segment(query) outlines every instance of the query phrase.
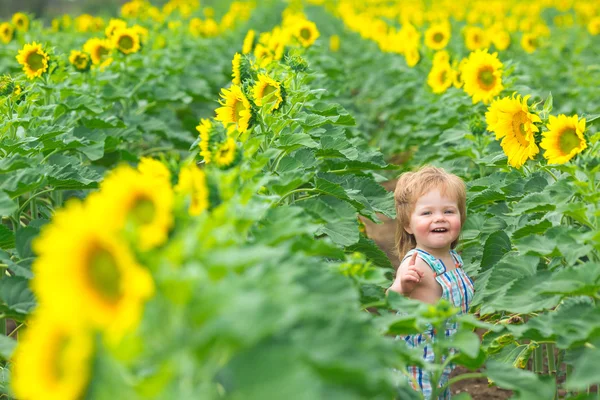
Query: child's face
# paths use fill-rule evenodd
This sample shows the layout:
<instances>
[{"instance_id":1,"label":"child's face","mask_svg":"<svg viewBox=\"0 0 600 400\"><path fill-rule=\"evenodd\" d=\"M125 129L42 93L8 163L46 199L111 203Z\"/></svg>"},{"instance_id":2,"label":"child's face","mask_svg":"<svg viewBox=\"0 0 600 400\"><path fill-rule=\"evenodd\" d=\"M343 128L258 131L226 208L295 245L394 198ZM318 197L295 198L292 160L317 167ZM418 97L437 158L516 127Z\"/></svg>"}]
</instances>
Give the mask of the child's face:
<instances>
[{"instance_id":1,"label":"child's face","mask_svg":"<svg viewBox=\"0 0 600 400\"><path fill-rule=\"evenodd\" d=\"M410 217L410 224L404 229L410 234L414 235L418 247L426 251L430 250L449 251L452 242L458 238L461 228L461 221L457 201L442 195L437 188L426 193L417 200L415 207Z\"/></svg>"}]
</instances>

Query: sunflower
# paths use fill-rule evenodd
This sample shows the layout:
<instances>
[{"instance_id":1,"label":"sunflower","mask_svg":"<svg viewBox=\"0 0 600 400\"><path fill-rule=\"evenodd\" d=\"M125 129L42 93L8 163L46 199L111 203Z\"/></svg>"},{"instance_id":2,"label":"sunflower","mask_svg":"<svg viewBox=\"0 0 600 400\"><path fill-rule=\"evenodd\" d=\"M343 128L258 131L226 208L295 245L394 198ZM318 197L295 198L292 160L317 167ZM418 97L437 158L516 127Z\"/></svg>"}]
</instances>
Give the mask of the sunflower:
<instances>
[{"instance_id":1,"label":"sunflower","mask_svg":"<svg viewBox=\"0 0 600 400\"><path fill-rule=\"evenodd\" d=\"M128 24L124 21L120 19L111 19L108 25L105 29L105 33L106 37L110 39L114 34L117 30L126 29Z\"/></svg>"},{"instance_id":2,"label":"sunflower","mask_svg":"<svg viewBox=\"0 0 600 400\"><path fill-rule=\"evenodd\" d=\"M84 44L83 49L86 53L90 54L92 61L94 65L99 65L104 61L109 58L110 54L112 51L112 46L110 41L106 39L91 38Z\"/></svg>"},{"instance_id":3,"label":"sunflower","mask_svg":"<svg viewBox=\"0 0 600 400\"><path fill-rule=\"evenodd\" d=\"M524 33L522 36L520 44L525 51L530 54L534 52L539 46L539 39L537 35L533 33Z\"/></svg>"},{"instance_id":4,"label":"sunflower","mask_svg":"<svg viewBox=\"0 0 600 400\"><path fill-rule=\"evenodd\" d=\"M440 50L444 49L447 45L450 39L451 33L449 24L445 23L441 23L430 26L425 33L425 45L430 48L434 50Z\"/></svg>"},{"instance_id":5,"label":"sunflower","mask_svg":"<svg viewBox=\"0 0 600 400\"><path fill-rule=\"evenodd\" d=\"M446 91L452 85L453 81L453 72L451 67L448 62L439 62L441 63L434 64L428 76L427 83L432 88L433 93L440 94Z\"/></svg>"},{"instance_id":6,"label":"sunflower","mask_svg":"<svg viewBox=\"0 0 600 400\"><path fill-rule=\"evenodd\" d=\"M549 122L546 126L549 130L542 133L543 137L539 147L545 149L544 156L550 164L563 164L567 162L577 154L588 148L584 135L586 124L585 118L578 120L577 114L570 117L562 114L557 117L553 116L549 116Z\"/></svg>"},{"instance_id":7,"label":"sunflower","mask_svg":"<svg viewBox=\"0 0 600 400\"><path fill-rule=\"evenodd\" d=\"M44 312L38 309L29 323L26 331L19 339L13 358L11 384L16 397L23 399L39 399L58 400L83 398L90 378L93 350L93 340L90 334L81 327L69 320L58 323L54 321Z\"/></svg>"},{"instance_id":8,"label":"sunflower","mask_svg":"<svg viewBox=\"0 0 600 400\"><path fill-rule=\"evenodd\" d=\"M48 66L49 58L48 54L43 51L41 44L34 42L30 44L26 44L22 50L20 50L16 58L19 64L23 65L23 70L29 79L33 79L40 76L48 70Z\"/></svg>"},{"instance_id":9,"label":"sunflower","mask_svg":"<svg viewBox=\"0 0 600 400\"><path fill-rule=\"evenodd\" d=\"M541 123L539 116L530 112L527 103L530 96L526 96L522 99L518 96L513 95L513 97L506 97L493 101L485 115L489 131L494 132L497 140L502 139L501 145L508 158L508 163L515 168L519 168L525 163L527 159L532 159L539 151L537 144L536 146L534 135L540 130L534 123Z\"/></svg>"},{"instance_id":10,"label":"sunflower","mask_svg":"<svg viewBox=\"0 0 600 400\"><path fill-rule=\"evenodd\" d=\"M231 167L235 160L238 153L236 147L236 141L232 138L227 138L216 150L214 156L215 163L218 167L223 168Z\"/></svg>"},{"instance_id":11,"label":"sunflower","mask_svg":"<svg viewBox=\"0 0 600 400\"><path fill-rule=\"evenodd\" d=\"M242 58L240 54L236 52L232 60L232 83L236 85L240 85L241 83L241 73L240 69L241 65L241 58Z\"/></svg>"},{"instance_id":12,"label":"sunflower","mask_svg":"<svg viewBox=\"0 0 600 400\"><path fill-rule=\"evenodd\" d=\"M122 53L127 55L138 52L141 48L139 35L137 30L132 28L116 29L112 36L112 45Z\"/></svg>"},{"instance_id":13,"label":"sunflower","mask_svg":"<svg viewBox=\"0 0 600 400\"><path fill-rule=\"evenodd\" d=\"M254 51L254 55L259 66L264 67L270 63L273 59L274 56L272 52L266 47L262 44L258 43L255 48Z\"/></svg>"},{"instance_id":14,"label":"sunflower","mask_svg":"<svg viewBox=\"0 0 600 400\"><path fill-rule=\"evenodd\" d=\"M212 129L213 129L211 121L208 119L202 119L196 129L199 133L200 139L199 145L200 149L200 154L203 158L206 164L210 163L212 160L210 148L209 148Z\"/></svg>"},{"instance_id":15,"label":"sunflower","mask_svg":"<svg viewBox=\"0 0 600 400\"><path fill-rule=\"evenodd\" d=\"M490 46L489 45L489 40L485 32L482 28L474 26L470 26L465 28L465 44L467 49L473 51Z\"/></svg>"},{"instance_id":16,"label":"sunflower","mask_svg":"<svg viewBox=\"0 0 600 400\"><path fill-rule=\"evenodd\" d=\"M307 20L303 20L297 24L294 28L293 35L300 43L304 48L311 46L316 40L320 35L320 34L316 26L313 22Z\"/></svg>"},{"instance_id":17,"label":"sunflower","mask_svg":"<svg viewBox=\"0 0 600 400\"><path fill-rule=\"evenodd\" d=\"M6 22L0 24L0 40L5 44L7 44L13 39L14 35L14 28L10 23Z\"/></svg>"},{"instance_id":18,"label":"sunflower","mask_svg":"<svg viewBox=\"0 0 600 400\"><path fill-rule=\"evenodd\" d=\"M140 249L144 251L155 247L165 242L173 222L173 193L169 180L163 177L166 173L163 168L160 174L152 173L148 174L140 173L127 166L122 166L111 171L102 184L101 189L104 208L118 230L123 229L134 237Z\"/></svg>"},{"instance_id":19,"label":"sunflower","mask_svg":"<svg viewBox=\"0 0 600 400\"><path fill-rule=\"evenodd\" d=\"M29 29L30 24L30 20L28 16L26 14L18 12L19 13L15 13L12 17L12 23L17 30L21 32L27 32Z\"/></svg>"},{"instance_id":20,"label":"sunflower","mask_svg":"<svg viewBox=\"0 0 600 400\"><path fill-rule=\"evenodd\" d=\"M89 70L91 63L90 57L87 53L75 50L72 50L69 57L69 62L74 66L77 71L83 72Z\"/></svg>"},{"instance_id":21,"label":"sunflower","mask_svg":"<svg viewBox=\"0 0 600 400\"><path fill-rule=\"evenodd\" d=\"M464 83L464 91L471 96L474 104L481 101L486 105L503 90L502 79L502 71L503 65L497 57L497 53L490 54L485 50L478 50L470 54L461 71L461 76Z\"/></svg>"},{"instance_id":22,"label":"sunflower","mask_svg":"<svg viewBox=\"0 0 600 400\"><path fill-rule=\"evenodd\" d=\"M496 49L500 51L505 50L510 46L511 41L510 34L506 30L502 29L497 29L499 30L494 30L491 34L491 40L494 45Z\"/></svg>"},{"instance_id":23,"label":"sunflower","mask_svg":"<svg viewBox=\"0 0 600 400\"><path fill-rule=\"evenodd\" d=\"M587 26L587 29L590 34L594 36L600 34L600 16L596 16L590 20Z\"/></svg>"},{"instance_id":24,"label":"sunflower","mask_svg":"<svg viewBox=\"0 0 600 400\"><path fill-rule=\"evenodd\" d=\"M453 72L452 80L453 78L453 86L456 88L460 88L462 87L464 83L462 79L462 70L464 66L467 61L466 57L465 59L462 59L459 63L456 59L452 64Z\"/></svg>"},{"instance_id":25,"label":"sunflower","mask_svg":"<svg viewBox=\"0 0 600 400\"><path fill-rule=\"evenodd\" d=\"M268 111L271 112L279 108L279 107L283 101L281 84L268 76L263 74L258 74L258 80L253 88L253 93L254 101L257 106L262 106L268 103L275 102Z\"/></svg>"},{"instance_id":26,"label":"sunflower","mask_svg":"<svg viewBox=\"0 0 600 400\"><path fill-rule=\"evenodd\" d=\"M189 199L189 206L188 211L191 216L195 216L199 215L209 207L209 193L205 173L193 164L189 164L181 169L179 175L178 183L175 188L176 193L182 196L183 199Z\"/></svg>"},{"instance_id":27,"label":"sunflower","mask_svg":"<svg viewBox=\"0 0 600 400\"><path fill-rule=\"evenodd\" d=\"M433 61L433 66L444 63L449 63L450 61L450 56L448 52L444 50L440 50L442 51L438 51L434 54Z\"/></svg>"},{"instance_id":28,"label":"sunflower","mask_svg":"<svg viewBox=\"0 0 600 400\"><path fill-rule=\"evenodd\" d=\"M132 29L137 33L140 41L140 45L142 45L147 42L149 35L149 30L137 24L136 24L131 27L131 29Z\"/></svg>"},{"instance_id":29,"label":"sunflower","mask_svg":"<svg viewBox=\"0 0 600 400\"><path fill-rule=\"evenodd\" d=\"M255 36L256 34L254 30L250 29L247 33L244 39L243 43L242 54L249 54L252 50L254 43Z\"/></svg>"},{"instance_id":30,"label":"sunflower","mask_svg":"<svg viewBox=\"0 0 600 400\"><path fill-rule=\"evenodd\" d=\"M223 106L216 109L216 120L220 121L224 124L232 123L236 124L239 131L243 133L247 130L249 125L252 114L250 103L238 85L232 85L230 89L222 89L221 96L225 101L221 100L220 103Z\"/></svg>"},{"instance_id":31,"label":"sunflower","mask_svg":"<svg viewBox=\"0 0 600 400\"><path fill-rule=\"evenodd\" d=\"M340 37L337 35L331 35L329 45L331 53L332 52L338 52L340 48Z\"/></svg>"},{"instance_id":32,"label":"sunflower","mask_svg":"<svg viewBox=\"0 0 600 400\"><path fill-rule=\"evenodd\" d=\"M138 265L131 250L116 232L112 214L108 214L100 194L95 193L87 197L85 205L76 199L68 202L65 208L56 212L51 223L44 226L41 233L33 242L33 248L38 255L33 264L34 277L30 283L40 303L51 316L59 321L74 320L103 331L110 342L116 342L126 333L136 327L142 314L143 302L153 294L154 286L152 279L147 270Z\"/></svg>"},{"instance_id":33,"label":"sunflower","mask_svg":"<svg viewBox=\"0 0 600 400\"><path fill-rule=\"evenodd\" d=\"M413 67L419 62L420 58L420 54L418 48L418 46L412 46L408 48L407 48L404 53L407 65L410 67Z\"/></svg>"}]
</instances>

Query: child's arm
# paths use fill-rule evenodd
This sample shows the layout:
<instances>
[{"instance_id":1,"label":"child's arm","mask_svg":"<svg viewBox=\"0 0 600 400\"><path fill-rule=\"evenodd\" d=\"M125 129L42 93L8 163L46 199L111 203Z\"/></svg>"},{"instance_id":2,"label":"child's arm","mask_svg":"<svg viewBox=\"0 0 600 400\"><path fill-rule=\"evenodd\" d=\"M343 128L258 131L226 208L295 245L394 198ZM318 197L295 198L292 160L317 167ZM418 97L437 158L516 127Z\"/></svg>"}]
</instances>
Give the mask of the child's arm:
<instances>
[{"instance_id":1,"label":"child's arm","mask_svg":"<svg viewBox=\"0 0 600 400\"><path fill-rule=\"evenodd\" d=\"M411 258L402 263L399 267L394 282L386 292L386 294L391 290L396 292L405 296L409 296L415 288L420 282L424 274L416 268L416 264L417 252L415 251Z\"/></svg>"}]
</instances>

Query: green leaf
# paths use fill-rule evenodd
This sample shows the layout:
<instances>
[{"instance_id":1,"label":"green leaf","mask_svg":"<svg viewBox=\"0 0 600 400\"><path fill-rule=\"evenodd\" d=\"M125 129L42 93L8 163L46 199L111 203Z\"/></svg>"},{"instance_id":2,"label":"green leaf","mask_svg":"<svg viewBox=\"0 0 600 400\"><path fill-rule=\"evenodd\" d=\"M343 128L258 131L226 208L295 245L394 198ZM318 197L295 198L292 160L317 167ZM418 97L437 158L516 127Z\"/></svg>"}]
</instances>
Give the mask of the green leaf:
<instances>
[{"instance_id":1,"label":"green leaf","mask_svg":"<svg viewBox=\"0 0 600 400\"><path fill-rule=\"evenodd\" d=\"M15 349L17 344L16 340L10 337L4 335L0 335L0 358L8 361L11 357ZM0 323L5 323L5 319L0 319Z\"/></svg>"},{"instance_id":2,"label":"green leaf","mask_svg":"<svg viewBox=\"0 0 600 400\"><path fill-rule=\"evenodd\" d=\"M17 204L11 199L9 195L2 191L0 191L0 216L9 216L15 211L18 209Z\"/></svg>"},{"instance_id":3,"label":"green leaf","mask_svg":"<svg viewBox=\"0 0 600 400\"><path fill-rule=\"evenodd\" d=\"M21 315L26 315L35 307L36 303L34 296L29 287L29 280L21 277L5 277L0 280L0 300L6 305L7 309Z\"/></svg>"},{"instance_id":4,"label":"green leaf","mask_svg":"<svg viewBox=\"0 0 600 400\"><path fill-rule=\"evenodd\" d=\"M10 249L15 247L15 237L14 232L1 223L0 226L0 249Z\"/></svg>"},{"instance_id":5,"label":"green leaf","mask_svg":"<svg viewBox=\"0 0 600 400\"><path fill-rule=\"evenodd\" d=\"M538 223L526 225L520 228L513 232L511 236L513 240L515 239L519 239L526 236L530 234L541 234L545 232L549 228L553 225L550 221L544 219Z\"/></svg>"},{"instance_id":6,"label":"green leaf","mask_svg":"<svg viewBox=\"0 0 600 400\"><path fill-rule=\"evenodd\" d=\"M30 225L31 226L22 227L17 230L15 235L16 247L17 252L20 258L23 259L34 257L34 254L31 247L31 243L33 239L39 235L39 228L34 227Z\"/></svg>"},{"instance_id":7,"label":"green leaf","mask_svg":"<svg viewBox=\"0 0 600 400\"><path fill-rule=\"evenodd\" d=\"M493 203L506 199L504 194L493 189L486 189L471 198L468 202L469 207L476 207L484 204Z\"/></svg>"},{"instance_id":8,"label":"green leaf","mask_svg":"<svg viewBox=\"0 0 600 400\"><path fill-rule=\"evenodd\" d=\"M303 132L298 132L290 134L281 135L276 142L276 147L284 149L291 151L303 147L313 148L320 147L318 143L312 139L312 137L307 134Z\"/></svg>"},{"instance_id":9,"label":"green leaf","mask_svg":"<svg viewBox=\"0 0 600 400\"><path fill-rule=\"evenodd\" d=\"M583 347L578 351L578 355L572 363L573 367L573 373L567 376L567 380L565 384L566 388L570 390L584 390L593 385L600 384L600 374L597 373L600 369L600 349L596 347L594 348Z\"/></svg>"},{"instance_id":10,"label":"green leaf","mask_svg":"<svg viewBox=\"0 0 600 400\"><path fill-rule=\"evenodd\" d=\"M552 198L550 194L546 193L533 193L526 196L517 203L513 208L512 212L507 215L521 215L526 213L530 213L546 211L553 211L556 207L556 200Z\"/></svg>"},{"instance_id":11,"label":"green leaf","mask_svg":"<svg viewBox=\"0 0 600 400\"><path fill-rule=\"evenodd\" d=\"M556 385L553 377L549 376L539 376L529 371L516 368L509 365L493 361L487 362L486 374L495 384L504 389L514 390L515 396L512 398L525 400L529 399L552 400L556 389Z\"/></svg>"},{"instance_id":12,"label":"green leaf","mask_svg":"<svg viewBox=\"0 0 600 400\"><path fill-rule=\"evenodd\" d=\"M505 254L511 250L511 242L505 231L496 231L489 236L484 245L483 256L481 262L481 267L480 272L483 272L493 267Z\"/></svg>"},{"instance_id":13,"label":"green leaf","mask_svg":"<svg viewBox=\"0 0 600 400\"><path fill-rule=\"evenodd\" d=\"M478 336L473 332L466 330L460 330L450 338L449 343L449 347L454 348L465 354L470 358L474 358L478 357L480 348L480 341Z\"/></svg>"},{"instance_id":14,"label":"green leaf","mask_svg":"<svg viewBox=\"0 0 600 400\"><path fill-rule=\"evenodd\" d=\"M379 267L383 268L394 269L394 267L390 261L386 253L381 250L380 248L373 240L361 235L358 242L346 248L347 251L353 252L357 251L363 253L367 258L369 260Z\"/></svg>"}]
</instances>

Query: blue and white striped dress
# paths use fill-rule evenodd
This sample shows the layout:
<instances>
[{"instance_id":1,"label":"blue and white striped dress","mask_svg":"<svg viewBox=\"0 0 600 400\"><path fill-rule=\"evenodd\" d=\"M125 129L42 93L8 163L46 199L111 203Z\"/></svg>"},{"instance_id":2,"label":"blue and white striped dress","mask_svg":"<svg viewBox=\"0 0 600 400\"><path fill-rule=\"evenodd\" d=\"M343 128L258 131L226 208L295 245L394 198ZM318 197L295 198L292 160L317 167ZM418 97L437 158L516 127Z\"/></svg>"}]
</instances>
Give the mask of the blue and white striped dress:
<instances>
[{"instance_id":1,"label":"blue and white striped dress","mask_svg":"<svg viewBox=\"0 0 600 400\"><path fill-rule=\"evenodd\" d=\"M442 260L436 258L424 250L414 249L406 253L403 261L413 255L416 250L419 257L429 265L435 274L435 278L442 288L442 297L461 310L461 313L467 313L474 294L474 288L472 280L467 276L462 267L463 263L462 258L453 250L449 250L456 268L452 269L447 269ZM433 364L434 358L432 344L428 343L428 339L435 339L434 329L430 327L427 331L420 334L407 335L402 337L408 346L412 348L423 348L423 360ZM410 366L408 370L411 385L414 389L423 393L425 399L430 399L432 395L431 379L428 372L416 366ZM438 386L443 387L448 381L453 365L448 365L444 370ZM457 323L448 321L444 334L448 337L457 331ZM451 399L450 388L447 388L437 399Z\"/></svg>"}]
</instances>

